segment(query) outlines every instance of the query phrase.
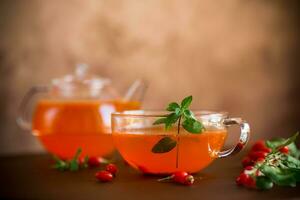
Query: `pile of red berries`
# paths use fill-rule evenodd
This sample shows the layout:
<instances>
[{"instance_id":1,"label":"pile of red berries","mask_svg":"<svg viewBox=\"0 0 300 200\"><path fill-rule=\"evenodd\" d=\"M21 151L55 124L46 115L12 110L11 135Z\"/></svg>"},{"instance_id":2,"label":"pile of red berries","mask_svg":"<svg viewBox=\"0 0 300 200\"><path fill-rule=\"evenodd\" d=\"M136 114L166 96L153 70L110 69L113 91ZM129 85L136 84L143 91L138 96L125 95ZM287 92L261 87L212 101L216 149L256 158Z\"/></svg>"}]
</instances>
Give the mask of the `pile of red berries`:
<instances>
[{"instance_id":1,"label":"pile of red berries","mask_svg":"<svg viewBox=\"0 0 300 200\"><path fill-rule=\"evenodd\" d=\"M159 179L158 181L160 182L164 181L168 181L170 180L174 182L175 183L176 183L189 186L193 184L194 182L194 177L186 172L184 171L178 171L167 177Z\"/></svg>"},{"instance_id":2,"label":"pile of red berries","mask_svg":"<svg viewBox=\"0 0 300 200\"><path fill-rule=\"evenodd\" d=\"M108 164L107 166L106 164L105 170L98 171L95 175L96 179L99 181L104 182L108 182L112 181L114 177L115 177L118 170L116 165L112 164Z\"/></svg>"},{"instance_id":3,"label":"pile of red berries","mask_svg":"<svg viewBox=\"0 0 300 200\"><path fill-rule=\"evenodd\" d=\"M242 164L244 168L240 175L236 178L236 182L238 185L242 185L251 188L256 188L256 179L257 177L262 175L262 174L256 166L265 162L265 160L268 154L272 152L272 150L266 146L265 141L261 140L258 140L252 147L250 151L247 156L246 155L242 161ZM286 146L283 147L279 149L279 151L284 154L288 154L290 149Z\"/></svg>"}]
</instances>

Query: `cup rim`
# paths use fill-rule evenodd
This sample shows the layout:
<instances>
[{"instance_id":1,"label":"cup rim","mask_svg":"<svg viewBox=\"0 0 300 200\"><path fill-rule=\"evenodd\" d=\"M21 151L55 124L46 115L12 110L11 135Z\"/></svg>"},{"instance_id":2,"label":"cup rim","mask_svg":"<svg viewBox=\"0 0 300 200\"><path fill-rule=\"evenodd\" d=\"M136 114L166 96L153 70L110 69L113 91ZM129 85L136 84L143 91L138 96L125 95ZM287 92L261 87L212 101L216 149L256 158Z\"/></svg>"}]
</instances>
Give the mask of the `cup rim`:
<instances>
[{"instance_id":1,"label":"cup rim","mask_svg":"<svg viewBox=\"0 0 300 200\"><path fill-rule=\"evenodd\" d=\"M126 111L118 112L114 112L112 113L112 117L153 117L165 117L170 112L163 110L124 110ZM226 117L228 116L228 112L224 111L220 111L204 110L200 110L196 109L191 111L193 112L195 117L206 117L210 116L221 117Z\"/></svg>"}]
</instances>

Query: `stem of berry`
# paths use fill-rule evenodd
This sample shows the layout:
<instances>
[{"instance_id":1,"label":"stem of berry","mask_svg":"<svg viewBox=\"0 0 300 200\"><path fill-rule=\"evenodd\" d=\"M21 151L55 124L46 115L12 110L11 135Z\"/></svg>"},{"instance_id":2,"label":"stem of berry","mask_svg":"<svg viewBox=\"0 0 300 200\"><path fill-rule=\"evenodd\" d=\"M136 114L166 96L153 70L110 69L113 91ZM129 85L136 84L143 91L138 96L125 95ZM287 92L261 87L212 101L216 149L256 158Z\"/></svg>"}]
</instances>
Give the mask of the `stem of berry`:
<instances>
[{"instance_id":1,"label":"stem of berry","mask_svg":"<svg viewBox=\"0 0 300 200\"><path fill-rule=\"evenodd\" d=\"M175 175L170 175L172 176L166 176L168 177L161 178L156 181L160 182L163 182L171 180L173 180L174 176Z\"/></svg>"},{"instance_id":2,"label":"stem of berry","mask_svg":"<svg viewBox=\"0 0 300 200\"><path fill-rule=\"evenodd\" d=\"M179 162L178 164L179 152L179 146L180 142L179 144L180 137L179 136L180 130L181 116L180 116L178 121L177 134L177 140L176 155L176 168L178 168Z\"/></svg>"}]
</instances>

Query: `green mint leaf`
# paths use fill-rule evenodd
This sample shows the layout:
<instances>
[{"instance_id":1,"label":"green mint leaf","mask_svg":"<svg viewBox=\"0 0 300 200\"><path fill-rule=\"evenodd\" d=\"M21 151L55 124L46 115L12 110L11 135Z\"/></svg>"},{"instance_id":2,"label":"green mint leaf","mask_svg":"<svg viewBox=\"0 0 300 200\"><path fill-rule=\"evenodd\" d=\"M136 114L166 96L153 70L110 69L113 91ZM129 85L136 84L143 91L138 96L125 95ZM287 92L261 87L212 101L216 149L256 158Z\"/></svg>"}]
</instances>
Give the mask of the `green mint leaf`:
<instances>
[{"instance_id":1,"label":"green mint leaf","mask_svg":"<svg viewBox=\"0 0 300 200\"><path fill-rule=\"evenodd\" d=\"M283 161L288 167L295 168L300 168L300 160L297 159L289 155L288 155L284 158L287 158Z\"/></svg>"},{"instance_id":2,"label":"green mint leaf","mask_svg":"<svg viewBox=\"0 0 300 200\"><path fill-rule=\"evenodd\" d=\"M266 141L266 143L267 147L268 147L275 151L276 150L280 149L282 147L287 146L293 143L296 139L299 134L299 132L298 132L291 137L286 139L280 138L275 139Z\"/></svg>"},{"instance_id":3,"label":"green mint leaf","mask_svg":"<svg viewBox=\"0 0 300 200\"><path fill-rule=\"evenodd\" d=\"M299 134L299 132L296 133L291 137L285 140L278 146L275 148L280 149L282 147L287 146L294 142L297 138Z\"/></svg>"},{"instance_id":4,"label":"green mint leaf","mask_svg":"<svg viewBox=\"0 0 300 200\"><path fill-rule=\"evenodd\" d=\"M182 111L181 110L180 108L176 108L174 112L175 112L176 115L180 116Z\"/></svg>"},{"instance_id":5,"label":"green mint leaf","mask_svg":"<svg viewBox=\"0 0 300 200\"><path fill-rule=\"evenodd\" d=\"M300 169L298 168L290 168L290 171L294 174L294 178L295 178L297 182L300 182Z\"/></svg>"},{"instance_id":6,"label":"green mint leaf","mask_svg":"<svg viewBox=\"0 0 300 200\"><path fill-rule=\"evenodd\" d=\"M198 121L194 119L190 118L186 119L185 119L182 125L184 129L191 133L197 134L201 133L204 128L201 122Z\"/></svg>"},{"instance_id":7,"label":"green mint leaf","mask_svg":"<svg viewBox=\"0 0 300 200\"><path fill-rule=\"evenodd\" d=\"M296 179L293 172L292 172L288 170L283 170L277 167L265 165L262 165L260 169L264 175L271 179L274 183L280 186L288 186L295 187L296 185Z\"/></svg>"},{"instance_id":8,"label":"green mint leaf","mask_svg":"<svg viewBox=\"0 0 300 200\"><path fill-rule=\"evenodd\" d=\"M68 163L66 161L62 160L58 157L54 155L53 158L55 160L55 164L52 166L53 168L58 170L63 171L68 169Z\"/></svg>"},{"instance_id":9,"label":"green mint leaf","mask_svg":"<svg viewBox=\"0 0 300 200\"><path fill-rule=\"evenodd\" d=\"M178 105L176 102L173 102L169 104L166 110L169 111L175 111L177 108L180 109L179 103Z\"/></svg>"},{"instance_id":10,"label":"green mint leaf","mask_svg":"<svg viewBox=\"0 0 300 200\"><path fill-rule=\"evenodd\" d=\"M176 113L172 113L168 115L166 119L166 121L172 123L176 123L180 116L179 117Z\"/></svg>"},{"instance_id":11,"label":"green mint leaf","mask_svg":"<svg viewBox=\"0 0 300 200\"><path fill-rule=\"evenodd\" d=\"M61 161L57 161L54 165L53 168L58 170L63 171L67 170L69 167L67 162L60 160Z\"/></svg>"},{"instance_id":12,"label":"green mint leaf","mask_svg":"<svg viewBox=\"0 0 300 200\"><path fill-rule=\"evenodd\" d=\"M171 128L174 123L176 123L180 116L179 117L176 113L172 113L168 115L165 120L165 129L168 130Z\"/></svg>"},{"instance_id":13,"label":"green mint leaf","mask_svg":"<svg viewBox=\"0 0 300 200\"><path fill-rule=\"evenodd\" d=\"M288 145L289 151L289 155L293 156L295 158L299 159L300 155L300 152L297 147L295 143L294 142Z\"/></svg>"},{"instance_id":14,"label":"green mint leaf","mask_svg":"<svg viewBox=\"0 0 300 200\"><path fill-rule=\"evenodd\" d=\"M70 171L75 171L79 170L79 165L78 160L80 153L81 155L82 149L80 148L78 148L74 156L70 162Z\"/></svg>"},{"instance_id":15,"label":"green mint leaf","mask_svg":"<svg viewBox=\"0 0 300 200\"><path fill-rule=\"evenodd\" d=\"M193 98L191 97L193 96L189 96L185 98L184 98L181 103L181 109L185 109L189 108L189 107L191 104Z\"/></svg>"},{"instance_id":16,"label":"green mint leaf","mask_svg":"<svg viewBox=\"0 0 300 200\"><path fill-rule=\"evenodd\" d=\"M154 153L165 153L170 151L176 147L177 143L176 141L171 138L167 136L161 139L153 146L152 151Z\"/></svg>"},{"instance_id":17,"label":"green mint leaf","mask_svg":"<svg viewBox=\"0 0 300 200\"><path fill-rule=\"evenodd\" d=\"M176 123L176 122L180 116L178 116L175 112L174 114L173 112L169 114L165 117L157 119L153 124L153 125L164 124L165 124L166 129L168 130L172 125L172 124Z\"/></svg>"},{"instance_id":18,"label":"green mint leaf","mask_svg":"<svg viewBox=\"0 0 300 200\"><path fill-rule=\"evenodd\" d=\"M184 110L184 112L183 113L185 118L194 118L194 115L192 111L188 110Z\"/></svg>"},{"instance_id":19,"label":"green mint leaf","mask_svg":"<svg viewBox=\"0 0 300 200\"><path fill-rule=\"evenodd\" d=\"M258 189L267 190L272 188L273 187L273 183L271 179L265 176L258 176L256 179L256 186Z\"/></svg>"},{"instance_id":20,"label":"green mint leaf","mask_svg":"<svg viewBox=\"0 0 300 200\"><path fill-rule=\"evenodd\" d=\"M71 160L70 163L70 171L78 171L79 169L79 165L77 161L73 160Z\"/></svg>"},{"instance_id":21,"label":"green mint leaf","mask_svg":"<svg viewBox=\"0 0 300 200\"><path fill-rule=\"evenodd\" d=\"M156 120L153 124L153 125L157 125L166 123L166 118L160 118Z\"/></svg>"}]
</instances>

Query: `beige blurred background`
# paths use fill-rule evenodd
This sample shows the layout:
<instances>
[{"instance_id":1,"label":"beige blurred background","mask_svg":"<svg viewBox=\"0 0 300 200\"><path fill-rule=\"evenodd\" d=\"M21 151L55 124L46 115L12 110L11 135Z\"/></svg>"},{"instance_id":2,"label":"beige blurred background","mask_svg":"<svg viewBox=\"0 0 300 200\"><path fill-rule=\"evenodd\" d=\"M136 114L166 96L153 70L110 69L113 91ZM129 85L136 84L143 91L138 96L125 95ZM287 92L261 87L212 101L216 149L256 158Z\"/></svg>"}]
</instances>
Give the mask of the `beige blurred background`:
<instances>
[{"instance_id":1,"label":"beige blurred background","mask_svg":"<svg viewBox=\"0 0 300 200\"><path fill-rule=\"evenodd\" d=\"M300 129L299 120L300 120L299 39L298 3L294 1L231 0L227 1L192 0L188 1L180 0L129 0L125 1L117 0L75 0L71 1L53 0L43 1L0 1L0 76L0 117L1 121L0 136L0 154L10 153L41 152L42 148L33 136L19 128L15 123L17 108L26 91L33 85L50 83L51 79L72 72L76 63L86 63L90 65L93 72L106 77L111 77L118 89L124 92L126 88L135 78L146 78L150 85L144 104L145 108L163 108L168 102L180 99L189 94L194 94L193 107L201 109L226 110L233 116L242 116L252 125L252 142L259 138L267 138L275 136L287 136Z\"/></svg>"}]
</instances>

